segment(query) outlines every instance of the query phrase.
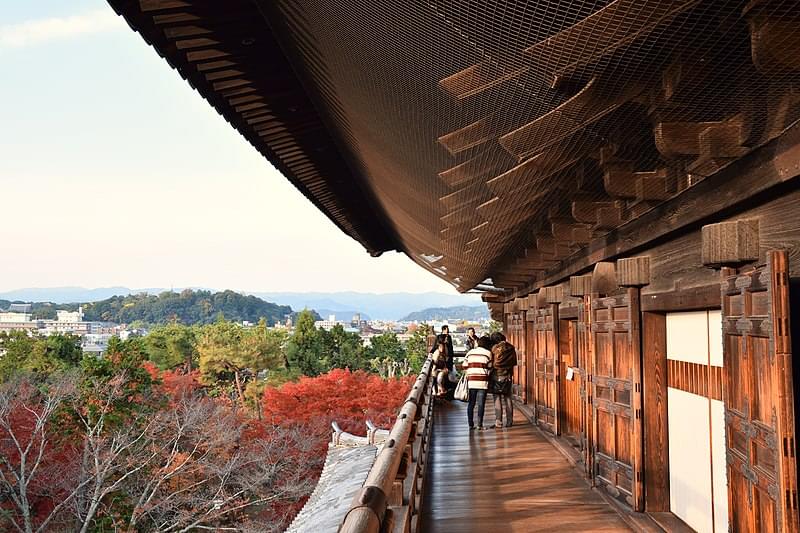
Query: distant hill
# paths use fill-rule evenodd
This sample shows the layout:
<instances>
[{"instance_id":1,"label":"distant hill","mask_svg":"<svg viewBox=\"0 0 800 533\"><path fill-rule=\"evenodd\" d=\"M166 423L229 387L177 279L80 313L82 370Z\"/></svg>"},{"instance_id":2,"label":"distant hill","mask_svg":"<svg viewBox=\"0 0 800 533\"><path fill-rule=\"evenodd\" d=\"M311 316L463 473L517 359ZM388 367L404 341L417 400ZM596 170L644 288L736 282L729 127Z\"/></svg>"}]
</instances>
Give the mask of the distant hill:
<instances>
[{"instance_id":1,"label":"distant hill","mask_svg":"<svg viewBox=\"0 0 800 533\"><path fill-rule=\"evenodd\" d=\"M228 320L257 322L264 317L269 325L285 320L287 315L294 314L291 307L268 302L254 296L240 294L230 290L219 292L186 290L179 292L166 291L159 294L139 294L117 295L95 302L69 303L33 302L33 318L55 318L57 309L76 310L79 306L83 306L85 320L124 323L140 321L150 324L161 324L175 320L184 324L206 324L214 321L220 313ZM7 308L10 301L0 298L0 308Z\"/></svg>"},{"instance_id":2,"label":"distant hill","mask_svg":"<svg viewBox=\"0 0 800 533\"><path fill-rule=\"evenodd\" d=\"M397 320L419 309L438 307L476 305L480 303L480 296L473 294L452 294L431 292L425 293L388 293L384 294L349 292L322 293L318 292L303 293L293 292L258 292L253 294L270 301L276 301L289 305L294 309L301 309L305 308L328 311L339 319L349 320L354 312L360 312L374 319ZM325 313L320 312L324 317Z\"/></svg>"},{"instance_id":3,"label":"distant hill","mask_svg":"<svg viewBox=\"0 0 800 533\"><path fill-rule=\"evenodd\" d=\"M157 294L174 289L160 288L150 288L134 289L119 286L90 289L79 287L24 288L0 293L0 300L31 302L48 302L58 304L63 304L81 302L94 302L104 300L116 296L125 296L133 294ZM173 290L179 291L189 288L195 290L210 290L205 288L191 287L182 287Z\"/></svg>"},{"instance_id":4,"label":"distant hill","mask_svg":"<svg viewBox=\"0 0 800 533\"><path fill-rule=\"evenodd\" d=\"M106 300L85 304L84 311L86 320L111 321L121 323L128 323L139 320L151 324L165 323L175 320L185 324L204 324L213 322L220 313L228 320L256 322L264 317L271 326L277 321L283 321L287 315L292 313L291 307L267 302L254 296L247 296L229 290L221 292L187 290L179 292L164 292L158 295L140 294L124 296L114 296Z\"/></svg>"},{"instance_id":5,"label":"distant hill","mask_svg":"<svg viewBox=\"0 0 800 533\"><path fill-rule=\"evenodd\" d=\"M360 314L362 320L371 320L370 316L363 312L351 310L337 310L321 308L314 309L323 319L327 319L331 315L335 315L337 321L349 322L355 314Z\"/></svg>"},{"instance_id":6,"label":"distant hill","mask_svg":"<svg viewBox=\"0 0 800 533\"><path fill-rule=\"evenodd\" d=\"M437 320L441 321L449 319L461 319L471 321L481 321L488 320L489 316L488 308L484 305L479 306L462 306L429 308L413 312L400 319L406 321L415 321L420 322Z\"/></svg>"},{"instance_id":7,"label":"distant hill","mask_svg":"<svg viewBox=\"0 0 800 533\"><path fill-rule=\"evenodd\" d=\"M388 293L384 294L349 292L251 292L250 294L269 302L278 302L295 310L306 308L315 310L322 315L335 314L338 319L349 321L355 313L361 313L363 318L397 320L417 310L438 307L463 306L476 306L480 304L480 296L475 294L441 293L434 292L422 293ZM57 304L84 302L99 302L115 296L139 295L146 293L151 295L160 294L168 289L158 288L133 289L126 287L114 287L90 289L78 287L56 287L52 288L29 288L0 293L0 299L11 301L38 302L51 302ZM208 291L208 289L191 289ZM179 292L183 289L175 289Z\"/></svg>"}]
</instances>

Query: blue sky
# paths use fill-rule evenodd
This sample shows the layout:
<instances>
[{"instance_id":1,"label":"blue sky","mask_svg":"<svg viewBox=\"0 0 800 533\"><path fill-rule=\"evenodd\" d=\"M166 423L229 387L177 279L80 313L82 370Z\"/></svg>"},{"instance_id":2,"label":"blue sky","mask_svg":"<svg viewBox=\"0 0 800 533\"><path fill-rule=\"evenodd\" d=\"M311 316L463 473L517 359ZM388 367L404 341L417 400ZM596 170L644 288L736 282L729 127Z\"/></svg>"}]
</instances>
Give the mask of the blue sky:
<instances>
[{"instance_id":1,"label":"blue sky","mask_svg":"<svg viewBox=\"0 0 800 533\"><path fill-rule=\"evenodd\" d=\"M0 63L3 73L0 95L0 289L73 285L91 287L120 285L138 287L198 286L254 291L454 291L448 284L423 270L399 253L371 259L359 245L344 235L287 182L101 0L0 1Z\"/></svg>"}]
</instances>

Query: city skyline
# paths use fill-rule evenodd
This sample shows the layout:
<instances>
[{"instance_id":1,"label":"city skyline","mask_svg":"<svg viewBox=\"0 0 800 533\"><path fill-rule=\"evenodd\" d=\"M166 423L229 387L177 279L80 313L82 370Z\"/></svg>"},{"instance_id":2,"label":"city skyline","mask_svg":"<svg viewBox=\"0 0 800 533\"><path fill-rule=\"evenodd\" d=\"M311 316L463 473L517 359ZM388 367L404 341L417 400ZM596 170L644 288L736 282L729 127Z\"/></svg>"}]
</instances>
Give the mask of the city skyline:
<instances>
[{"instance_id":1,"label":"city skyline","mask_svg":"<svg viewBox=\"0 0 800 533\"><path fill-rule=\"evenodd\" d=\"M5 260L0 261L0 292L32 287L216 287L248 292L271 291L456 292L453 288L397 252L376 259L343 233L295 189L160 58L102 0L82 0L66 4L49 0L30 4L0 6L0 56L13 83L0 86L0 118L6 126L0 133L0 181L4 190L4 221L0 230Z\"/></svg>"}]
</instances>

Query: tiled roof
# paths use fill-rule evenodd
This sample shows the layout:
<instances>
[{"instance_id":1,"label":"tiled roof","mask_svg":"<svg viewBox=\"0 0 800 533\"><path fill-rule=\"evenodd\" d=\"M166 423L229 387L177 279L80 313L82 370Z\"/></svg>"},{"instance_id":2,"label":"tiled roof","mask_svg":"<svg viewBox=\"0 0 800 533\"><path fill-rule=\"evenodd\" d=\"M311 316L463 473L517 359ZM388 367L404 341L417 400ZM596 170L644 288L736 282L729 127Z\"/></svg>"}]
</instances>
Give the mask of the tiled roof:
<instances>
[{"instance_id":1,"label":"tiled roof","mask_svg":"<svg viewBox=\"0 0 800 533\"><path fill-rule=\"evenodd\" d=\"M325 464L319 481L311 497L286 531L288 533L314 532L315 533L336 532L349 508L354 496L362 486L377 454L377 448L371 445L352 447L340 447L330 444Z\"/></svg>"}]
</instances>

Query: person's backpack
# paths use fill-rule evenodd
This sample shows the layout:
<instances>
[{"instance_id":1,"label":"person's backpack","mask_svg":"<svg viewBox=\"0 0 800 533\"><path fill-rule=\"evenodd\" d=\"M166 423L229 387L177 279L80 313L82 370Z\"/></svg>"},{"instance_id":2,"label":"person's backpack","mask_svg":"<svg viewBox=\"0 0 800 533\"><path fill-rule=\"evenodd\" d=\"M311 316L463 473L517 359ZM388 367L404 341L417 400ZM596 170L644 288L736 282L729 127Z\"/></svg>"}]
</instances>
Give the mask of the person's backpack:
<instances>
[{"instance_id":1,"label":"person's backpack","mask_svg":"<svg viewBox=\"0 0 800 533\"><path fill-rule=\"evenodd\" d=\"M494 366L497 368L510 368L517 365L517 357L515 349L513 345L506 341L501 341L495 345L492 349L494 360Z\"/></svg>"}]
</instances>

